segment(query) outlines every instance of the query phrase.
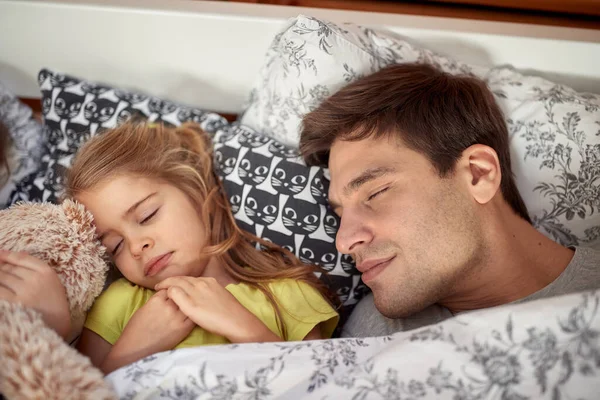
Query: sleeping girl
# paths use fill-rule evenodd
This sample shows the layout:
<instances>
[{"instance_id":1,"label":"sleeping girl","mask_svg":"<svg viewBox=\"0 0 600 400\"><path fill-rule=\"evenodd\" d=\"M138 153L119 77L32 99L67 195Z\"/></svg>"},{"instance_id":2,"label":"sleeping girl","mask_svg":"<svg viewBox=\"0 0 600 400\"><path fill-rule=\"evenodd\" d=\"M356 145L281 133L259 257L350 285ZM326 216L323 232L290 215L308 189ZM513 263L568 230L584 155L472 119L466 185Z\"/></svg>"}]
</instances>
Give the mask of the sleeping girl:
<instances>
[{"instance_id":1,"label":"sleeping girl","mask_svg":"<svg viewBox=\"0 0 600 400\"><path fill-rule=\"evenodd\" d=\"M67 176L65 195L82 203L93 214L98 236L110 254L111 260L123 277L111 284L96 301L89 313L77 348L105 373L157 352L193 346L231 343L310 340L330 337L338 321L334 305L338 303L315 276L316 267L302 263L290 252L240 229L236 224L220 181L213 171L211 145L208 137L194 124L171 129L161 124L128 123L90 139L79 151Z\"/></svg>"}]
</instances>

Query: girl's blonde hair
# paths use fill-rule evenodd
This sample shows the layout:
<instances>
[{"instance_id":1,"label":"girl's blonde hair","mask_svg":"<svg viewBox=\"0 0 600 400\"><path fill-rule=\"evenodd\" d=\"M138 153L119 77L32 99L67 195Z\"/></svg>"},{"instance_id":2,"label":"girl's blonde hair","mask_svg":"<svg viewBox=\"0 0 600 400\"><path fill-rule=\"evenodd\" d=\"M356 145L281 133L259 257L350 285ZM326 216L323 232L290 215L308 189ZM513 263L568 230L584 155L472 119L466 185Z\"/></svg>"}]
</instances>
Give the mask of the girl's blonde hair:
<instances>
[{"instance_id":1,"label":"girl's blonde hair","mask_svg":"<svg viewBox=\"0 0 600 400\"><path fill-rule=\"evenodd\" d=\"M209 243L200 253L205 257L215 257L232 277L262 291L272 304L276 312L278 326L286 339L288 334L282 321L280 308L272 294L264 283L275 280L288 279L303 281L317 289L322 295L336 305L340 302L313 273L321 270L316 266L302 263L289 251L239 228L236 223L220 180L214 173L212 147L209 137L197 124L188 123L176 128L167 127L162 124L148 124L140 122L127 122L122 125L91 138L78 152L66 177L64 198L73 198L91 189L99 183L116 176L133 175L159 180L175 186L184 192L199 210ZM264 248L262 252L256 248L256 242Z\"/></svg>"}]
</instances>

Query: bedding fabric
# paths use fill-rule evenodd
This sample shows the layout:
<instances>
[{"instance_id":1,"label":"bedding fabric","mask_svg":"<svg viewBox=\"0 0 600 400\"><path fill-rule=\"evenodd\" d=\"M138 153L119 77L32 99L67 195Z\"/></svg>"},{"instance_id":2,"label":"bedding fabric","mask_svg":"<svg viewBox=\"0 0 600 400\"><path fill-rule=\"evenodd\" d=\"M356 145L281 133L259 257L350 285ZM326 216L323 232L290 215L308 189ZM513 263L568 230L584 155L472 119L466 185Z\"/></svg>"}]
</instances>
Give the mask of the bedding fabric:
<instances>
[{"instance_id":1,"label":"bedding fabric","mask_svg":"<svg viewBox=\"0 0 600 400\"><path fill-rule=\"evenodd\" d=\"M391 64L411 62L430 63L451 74L465 74L477 76L487 83L504 113L509 130L512 165L518 187L534 224L542 233L566 246L587 246L600 248L600 96L577 92L570 88L539 77L527 76L508 66L498 66L491 68L469 65L420 47L391 32L364 27L349 23L337 25L317 18L301 15L288 21L273 40L240 120L242 124L275 138L292 147L297 147L302 117L346 84Z\"/></svg>"},{"instance_id":2,"label":"bedding fabric","mask_svg":"<svg viewBox=\"0 0 600 400\"><path fill-rule=\"evenodd\" d=\"M333 339L320 341L216 346L176 350L151 356L114 372L106 377L121 399L309 399L499 399L506 400L543 399L597 399L600 392L600 292L584 292L570 295L505 306L464 314L435 325L386 337L359 339Z\"/></svg>"},{"instance_id":3,"label":"bedding fabric","mask_svg":"<svg viewBox=\"0 0 600 400\"><path fill-rule=\"evenodd\" d=\"M8 130L11 143L9 154L10 174L4 183L5 174L0 174L0 209L8 207L10 196L22 179L39 170L42 156L46 150L46 142L41 124L33 117L32 110L18 99L10 90L0 83L0 120Z\"/></svg>"}]
</instances>

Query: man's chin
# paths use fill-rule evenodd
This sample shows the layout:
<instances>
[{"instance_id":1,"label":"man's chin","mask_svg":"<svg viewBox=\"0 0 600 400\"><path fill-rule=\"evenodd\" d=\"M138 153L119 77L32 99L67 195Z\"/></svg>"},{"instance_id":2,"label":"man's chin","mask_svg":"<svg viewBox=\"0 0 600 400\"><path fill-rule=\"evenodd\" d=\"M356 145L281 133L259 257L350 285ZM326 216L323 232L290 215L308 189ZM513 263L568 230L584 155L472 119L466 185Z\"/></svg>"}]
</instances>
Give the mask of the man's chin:
<instances>
[{"instance_id":1,"label":"man's chin","mask_svg":"<svg viewBox=\"0 0 600 400\"><path fill-rule=\"evenodd\" d=\"M377 310L384 316L391 319L406 318L424 309L420 304L416 304L414 301L399 301L398 297L384 294L381 289L373 289L374 303Z\"/></svg>"}]
</instances>

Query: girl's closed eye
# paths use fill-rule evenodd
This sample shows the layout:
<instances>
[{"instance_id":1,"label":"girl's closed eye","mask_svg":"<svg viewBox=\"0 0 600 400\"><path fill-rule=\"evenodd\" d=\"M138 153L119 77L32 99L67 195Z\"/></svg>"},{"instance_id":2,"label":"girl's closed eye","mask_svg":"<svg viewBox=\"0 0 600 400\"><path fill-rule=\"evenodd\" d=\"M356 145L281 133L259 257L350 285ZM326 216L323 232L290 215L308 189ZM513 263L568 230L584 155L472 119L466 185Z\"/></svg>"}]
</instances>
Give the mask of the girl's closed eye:
<instances>
[{"instance_id":1,"label":"girl's closed eye","mask_svg":"<svg viewBox=\"0 0 600 400\"><path fill-rule=\"evenodd\" d=\"M122 238L110 251L112 256L115 256L118 251L120 248L123 242ZM110 246L106 246L107 248L111 248Z\"/></svg>"},{"instance_id":2,"label":"girl's closed eye","mask_svg":"<svg viewBox=\"0 0 600 400\"><path fill-rule=\"evenodd\" d=\"M160 208L157 208L156 210L151 213L147 216L143 218L140 222L140 224L144 224L148 222L156 215Z\"/></svg>"}]
</instances>

